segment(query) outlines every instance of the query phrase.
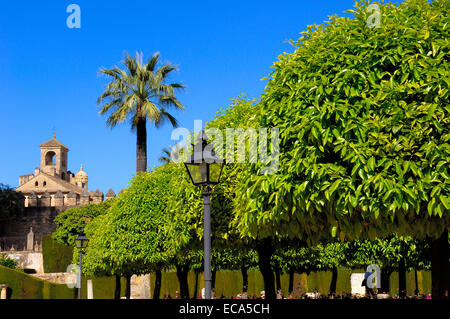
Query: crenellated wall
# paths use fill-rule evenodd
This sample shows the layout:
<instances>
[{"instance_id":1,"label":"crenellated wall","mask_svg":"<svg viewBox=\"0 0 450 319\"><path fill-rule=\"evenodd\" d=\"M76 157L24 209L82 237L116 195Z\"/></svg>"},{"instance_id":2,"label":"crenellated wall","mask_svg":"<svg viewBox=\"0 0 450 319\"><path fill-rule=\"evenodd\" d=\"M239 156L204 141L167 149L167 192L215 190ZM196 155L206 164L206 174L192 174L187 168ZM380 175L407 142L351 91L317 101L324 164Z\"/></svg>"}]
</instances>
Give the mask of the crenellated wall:
<instances>
[{"instance_id":1,"label":"crenellated wall","mask_svg":"<svg viewBox=\"0 0 450 319\"><path fill-rule=\"evenodd\" d=\"M60 213L68 209L91 204L98 204L104 202L104 194L98 190L95 192L90 192L84 191L81 195L71 192L64 194L60 191L54 194L50 194L47 192L41 195L37 195L34 191L31 195L25 195L24 210L20 213L13 216L0 216L0 251L40 251L42 243L42 236L53 233L56 229L54 221L55 217ZM106 199L110 199L116 196L111 188L106 195ZM30 240L30 233L34 237Z\"/></svg>"},{"instance_id":2,"label":"crenellated wall","mask_svg":"<svg viewBox=\"0 0 450 319\"><path fill-rule=\"evenodd\" d=\"M75 206L82 206L92 204L90 203L98 204L104 201L104 194L100 191L96 191L95 193L91 193L85 192L80 195L73 192L68 193L64 194L60 191L54 194L45 193L41 195L38 195L35 193L28 195L24 195L25 199L24 203L25 207L52 207ZM107 197L107 199L112 197Z\"/></svg>"}]
</instances>

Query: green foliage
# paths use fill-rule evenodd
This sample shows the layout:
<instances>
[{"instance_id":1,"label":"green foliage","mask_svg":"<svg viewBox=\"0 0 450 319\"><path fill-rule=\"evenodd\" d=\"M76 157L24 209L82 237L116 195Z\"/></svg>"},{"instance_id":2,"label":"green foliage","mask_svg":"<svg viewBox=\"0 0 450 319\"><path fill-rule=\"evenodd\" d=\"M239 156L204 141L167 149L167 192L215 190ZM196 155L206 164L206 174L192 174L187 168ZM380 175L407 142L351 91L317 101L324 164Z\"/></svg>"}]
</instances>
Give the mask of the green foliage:
<instances>
[{"instance_id":1,"label":"green foliage","mask_svg":"<svg viewBox=\"0 0 450 319\"><path fill-rule=\"evenodd\" d=\"M85 271L89 274L109 274L113 275L140 274L148 273L168 266L171 260L178 254L180 249L189 239L189 227L180 223L173 223L174 215L168 208L169 203L182 198L177 187L185 173L182 164L168 164L159 167L149 172L139 174L133 178L130 187L125 190L112 206L107 214L96 218L88 224L85 230L90 241L85 260Z\"/></svg>"},{"instance_id":2,"label":"green foliage","mask_svg":"<svg viewBox=\"0 0 450 319\"><path fill-rule=\"evenodd\" d=\"M239 206L241 204L234 201L236 195L239 177L244 172L249 169L249 164L241 163L227 163L224 167L220 183L212 188L212 212L212 224L213 238L224 241L228 247L232 244L238 247L246 246L247 243L242 241L232 223L235 205ZM226 130L230 128L244 130L255 127L257 123L255 119L255 106L256 100L252 100L243 95L231 100L231 104L224 110L220 109L213 120L207 123L206 129L217 129L221 131L223 136L222 145L219 145L215 136L210 140L216 149L221 146L224 151L223 158L233 155L236 159L237 151L237 139L233 142L234 148L234 152L230 154L226 148L226 144L230 144L226 137ZM246 138L246 158L249 157L250 146L248 145L248 141Z\"/></svg>"},{"instance_id":3,"label":"green foliage","mask_svg":"<svg viewBox=\"0 0 450 319\"><path fill-rule=\"evenodd\" d=\"M419 240L409 237L404 237L392 235L386 238L378 238L373 241L363 240L341 243L344 248L345 261L342 265L347 267L356 268L364 268L370 264L377 264L385 271L391 272L398 269L398 264L401 258L405 261L405 265L407 269L415 269L419 270L424 269L429 270L431 267L429 254L430 254L429 246L425 240Z\"/></svg>"},{"instance_id":4,"label":"green foliage","mask_svg":"<svg viewBox=\"0 0 450 319\"><path fill-rule=\"evenodd\" d=\"M58 242L65 245L74 246L76 238L89 221L100 215L105 214L114 202L116 199L110 199L98 204L92 204L69 209L57 215L54 221L57 227L55 232L53 233L52 238Z\"/></svg>"},{"instance_id":5,"label":"green foliage","mask_svg":"<svg viewBox=\"0 0 450 319\"><path fill-rule=\"evenodd\" d=\"M51 235L44 235L42 238L42 244L43 262L44 272L47 273L66 272L68 267L72 262L73 251L73 247L62 244L59 243L52 238Z\"/></svg>"},{"instance_id":6,"label":"green foliage","mask_svg":"<svg viewBox=\"0 0 450 319\"><path fill-rule=\"evenodd\" d=\"M11 291L10 299L73 299L75 295L75 290L69 288L65 285L52 283L34 277L17 270L7 268L0 265L0 283L7 283Z\"/></svg>"},{"instance_id":7,"label":"green foliage","mask_svg":"<svg viewBox=\"0 0 450 319\"><path fill-rule=\"evenodd\" d=\"M12 188L6 185L0 183L0 217L4 217L11 216L15 215L23 210L24 201L24 197L22 193L16 191Z\"/></svg>"},{"instance_id":8,"label":"green foliage","mask_svg":"<svg viewBox=\"0 0 450 319\"><path fill-rule=\"evenodd\" d=\"M429 2L422 0L409 0L398 5L381 3L381 28L367 28L366 21L369 15L366 2L358 2L352 11L354 18L331 17L325 25L310 26L297 41L293 42L295 53L280 55L273 67L275 69L259 104L257 117L261 126L280 128L280 168L277 174L259 175L257 164L241 175L237 197L235 222L242 236L262 238L276 234L280 237L295 237L306 240L310 244L335 237L345 239L385 237L395 232L420 238L439 236L450 224L448 199L450 195L448 164L450 160L449 129L449 29L448 25L450 2L442 0Z\"/></svg>"},{"instance_id":9,"label":"green foliage","mask_svg":"<svg viewBox=\"0 0 450 319\"><path fill-rule=\"evenodd\" d=\"M247 251L248 247L243 247L240 249L227 249L222 246L218 249L213 249L211 256L212 262L212 270L218 271L219 270L232 270L251 269L257 267L258 263L258 253L254 250L248 250Z\"/></svg>"},{"instance_id":10,"label":"green foliage","mask_svg":"<svg viewBox=\"0 0 450 319\"><path fill-rule=\"evenodd\" d=\"M255 266L257 261L256 253L252 250L254 243L242 237L241 239L231 223L233 219L234 201L236 189L237 177L245 168L246 164L239 164L229 163L224 166L220 184L211 186L211 205L212 257L212 266L214 270L229 269L251 268ZM192 185L185 172L176 184L178 196L169 205L174 217L171 225L183 225L186 229L184 243L184 247L177 256L186 256L195 255L195 261L190 260L193 265L198 263L201 269L202 260L203 220L203 204L201 188ZM207 134L216 150L220 147L226 151L226 128L240 128L245 129L252 126L255 101L242 95L232 100L230 106L223 110L219 110L214 119L206 124ZM223 140L219 140L217 135L208 135L211 128L222 131ZM218 154L225 158L226 153Z\"/></svg>"},{"instance_id":11,"label":"green foliage","mask_svg":"<svg viewBox=\"0 0 450 319\"><path fill-rule=\"evenodd\" d=\"M282 272L294 271L300 273L309 273L315 271L325 271L341 267L344 263L344 243L336 242L326 244L320 244L312 247L297 245L279 245L272 257L272 266L278 268Z\"/></svg>"},{"instance_id":12,"label":"green foliage","mask_svg":"<svg viewBox=\"0 0 450 319\"><path fill-rule=\"evenodd\" d=\"M7 267L13 269L17 268L18 263L16 260L9 258L8 258L6 254L0 254L0 266L2 266Z\"/></svg>"},{"instance_id":13,"label":"green foliage","mask_svg":"<svg viewBox=\"0 0 450 319\"><path fill-rule=\"evenodd\" d=\"M175 126L177 123L174 117L167 112L167 107L173 106L180 110L184 108L175 96L175 90L180 89L184 89L184 85L177 83L173 83L167 84L168 77L178 68L169 63L159 67L159 53L156 53L144 64L142 54L137 53L135 58L131 57L127 52L126 57L123 61L124 69L116 67L109 69L102 68L99 73L109 77L111 81L106 87L104 92L98 97L98 104L104 103L99 114L104 114L111 113L107 120L107 124L112 127L127 120L130 120L132 128L136 128L140 119L149 120L159 126L168 120Z\"/></svg>"}]
</instances>

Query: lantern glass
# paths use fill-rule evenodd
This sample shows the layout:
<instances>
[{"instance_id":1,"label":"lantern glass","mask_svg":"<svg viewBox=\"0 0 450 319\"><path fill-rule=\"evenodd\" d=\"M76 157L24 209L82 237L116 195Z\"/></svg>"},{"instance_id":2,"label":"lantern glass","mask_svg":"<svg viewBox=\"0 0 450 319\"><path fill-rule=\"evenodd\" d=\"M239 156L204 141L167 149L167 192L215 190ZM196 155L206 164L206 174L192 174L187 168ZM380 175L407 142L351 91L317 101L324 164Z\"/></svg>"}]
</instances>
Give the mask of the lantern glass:
<instances>
[{"instance_id":1,"label":"lantern glass","mask_svg":"<svg viewBox=\"0 0 450 319\"><path fill-rule=\"evenodd\" d=\"M223 163L219 163L221 162L217 163L213 163L207 165L209 165L209 183L214 184L220 183L219 182L223 166Z\"/></svg>"},{"instance_id":2,"label":"lantern glass","mask_svg":"<svg viewBox=\"0 0 450 319\"><path fill-rule=\"evenodd\" d=\"M83 249L87 248L89 240L85 235L86 234L82 233L76 238L76 245L78 249Z\"/></svg>"},{"instance_id":3,"label":"lantern glass","mask_svg":"<svg viewBox=\"0 0 450 319\"><path fill-rule=\"evenodd\" d=\"M207 138L203 130L199 135L198 143L194 147L194 154L184 163L193 184L196 185L200 185L217 184L219 181L224 163L223 159L219 158L215 153L211 145L207 143Z\"/></svg>"},{"instance_id":4,"label":"lantern glass","mask_svg":"<svg viewBox=\"0 0 450 319\"><path fill-rule=\"evenodd\" d=\"M186 163L185 165L187 169L191 179L194 185L197 185L201 184L206 183L206 177L204 173L202 176L202 172L200 168L200 164L192 163Z\"/></svg>"}]
</instances>

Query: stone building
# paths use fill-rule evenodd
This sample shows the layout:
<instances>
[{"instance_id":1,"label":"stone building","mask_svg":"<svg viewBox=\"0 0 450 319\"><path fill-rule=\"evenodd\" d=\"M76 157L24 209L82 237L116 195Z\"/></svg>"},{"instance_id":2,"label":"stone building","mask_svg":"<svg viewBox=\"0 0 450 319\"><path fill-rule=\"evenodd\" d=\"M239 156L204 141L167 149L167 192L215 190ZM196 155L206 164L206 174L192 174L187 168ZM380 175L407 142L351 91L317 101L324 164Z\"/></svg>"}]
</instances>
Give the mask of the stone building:
<instances>
[{"instance_id":1,"label":"stone building","mask_svg":"<svg viewBox=\"0 0 450 319\"><path fill-rule=\"evenodd\" d=\"M23 212L13 216L0 216L0 251L30 252L40 250L42 236L53 232L57 229L53 219L60 213L69 208L103 202L105 196L100 190L94 191L88 191L88 175L84 170L82 164L79 171L75 174L68 170L68 148L54 137L52 139L40 145L40 167L36 167L33 174L24 175L19 177L19 186L15 189L24 195L25 199ZM116 195L111 188L106 195L106 199L113 199ZM33 239L26 238L32 228Z\"/></svg>"},{"instance_id":2,"label":"stone building","mask_svg":"<svg viewBox=\"0 0 450 319\"><path fill-rule=\"evenodd\" d=\"M19 177L19 187L15 190L22 192L25 197L25 207L48 207L75 206L86 205L92 203L101 203L104 199L104 194L99 190L94 192L88 190L88 175L83 169L83 164L79 171L75 174L68 170L68 155L69 149L54 137L52 139L40 145L41 152L40 161L40 167L36 167L34 173L25 175Z\"/></svg>"}]
</instances>

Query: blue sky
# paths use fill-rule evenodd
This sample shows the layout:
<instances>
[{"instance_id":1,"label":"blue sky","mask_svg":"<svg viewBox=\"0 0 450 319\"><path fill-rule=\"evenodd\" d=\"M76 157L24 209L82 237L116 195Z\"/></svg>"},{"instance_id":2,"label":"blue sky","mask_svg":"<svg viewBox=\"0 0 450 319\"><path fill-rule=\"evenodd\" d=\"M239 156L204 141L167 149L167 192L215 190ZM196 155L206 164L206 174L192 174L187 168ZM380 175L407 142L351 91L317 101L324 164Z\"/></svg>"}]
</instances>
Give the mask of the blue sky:
<instances>
[{"instance_id":1,"label":"blue sky","mask_svg":"<svg viewBox=\"0 0 450 319\"><path fill-rule=\"evenodd\" d=\"M170 79L184 83L188 89L178 97L185 106L185 112L174 112L183 127L192 129L194 119L211 120L219 108L226 108L230 99L244 93L251 97L259 97L267 81L259 80L270 73L270 67L280 53L293 51L286 40L298 38L307 25L327 21L327 16L335 14L344 15L343 11L353 7L354 0L232 1L83 1L79 0L59 1L4 1L0 11L0 135L0 182L16 188L20 175L32 173L39 164L40 152L39 145L51 138L55 130L57 139L70 148L68 164L71 171L76 173L82 163L89 176L89 190L100 189L105 192L110 188L117 192L126 187L135 171L136 136L126 124L111 130L105 126L106 118L99 115L96 100L106 84L106 79L97 75L100 67L112 67L121 61L126 51L133 54L137 51L144 52L144 59L159 50L163 62L171 62L179 66L179 71ZM175 143L170 140L171 127L167 125L158 130L153 127L148 128L148 143L149 166L159 165L158 160L162 148ZM81 7L81 29L68 29L66 7L73 2Z\"/></svg>"}]
</instances>

